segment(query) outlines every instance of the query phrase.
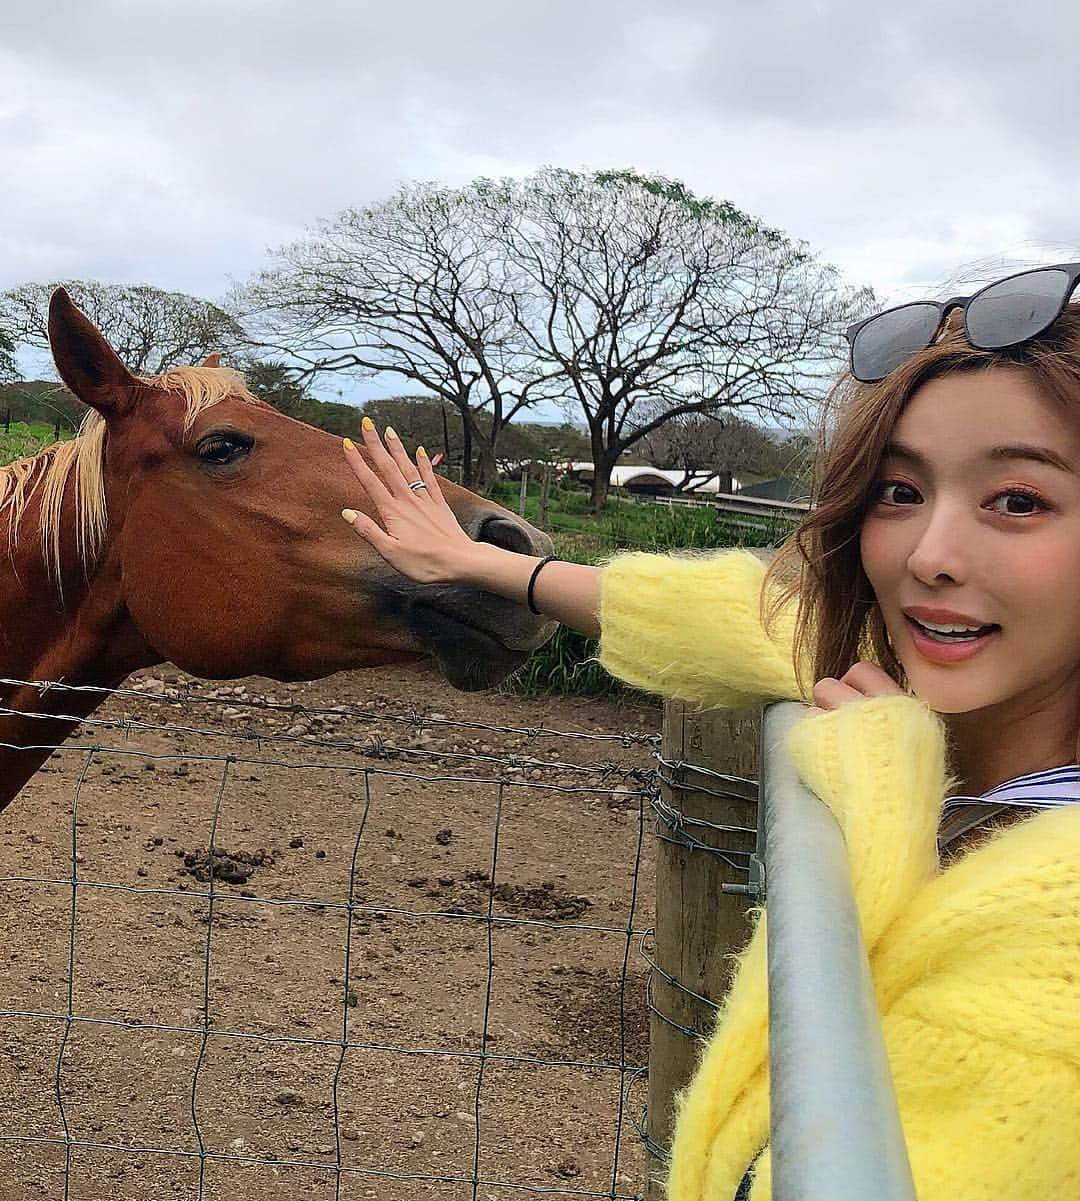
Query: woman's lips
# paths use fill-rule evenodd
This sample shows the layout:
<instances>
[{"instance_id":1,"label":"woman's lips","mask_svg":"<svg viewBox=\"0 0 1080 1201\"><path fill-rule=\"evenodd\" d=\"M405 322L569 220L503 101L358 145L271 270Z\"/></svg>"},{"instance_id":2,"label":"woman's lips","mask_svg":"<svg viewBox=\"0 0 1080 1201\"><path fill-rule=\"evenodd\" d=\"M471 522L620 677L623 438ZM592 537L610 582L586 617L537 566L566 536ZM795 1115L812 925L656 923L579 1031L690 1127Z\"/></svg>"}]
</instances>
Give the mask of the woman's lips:
<instances>
[{"instance_id":1,"label":"woman's lips","mask_svg":"<svg viewBox=\"0 0 1080 1201\"><path fill-rule=\"evenodd\" d=\"M1001 632L999 627L994 627L975 638L963 641L949 642L942 642L929 637L913 619L905 616L905 621L916 650L930 662L942 664L955 663L969 659L980 652Z\"/></svg>"}]
</instances>

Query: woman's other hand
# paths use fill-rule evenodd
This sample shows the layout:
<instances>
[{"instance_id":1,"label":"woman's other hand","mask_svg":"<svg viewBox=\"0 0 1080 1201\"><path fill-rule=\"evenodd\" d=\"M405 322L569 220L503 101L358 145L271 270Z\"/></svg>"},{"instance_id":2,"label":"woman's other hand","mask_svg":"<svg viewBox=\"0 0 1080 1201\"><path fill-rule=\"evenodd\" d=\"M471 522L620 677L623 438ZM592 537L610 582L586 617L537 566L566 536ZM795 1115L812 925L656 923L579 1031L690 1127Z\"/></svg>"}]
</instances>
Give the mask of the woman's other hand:
<instances>
[{"instance_id":1,"label":"woman's other hand","mask_svg":"<svg viewBox=\"0 0 1080 1201\"><path fill-rule=\"evenodd\" d=\"M872 697L895 695L905 695L904 690L877 665L866 661L858 661L839 679L827 677L818 681L813 688L814 705L807 710L809 714L816 715L839 708L843 704Z\"/></svg>"}]
</instances>

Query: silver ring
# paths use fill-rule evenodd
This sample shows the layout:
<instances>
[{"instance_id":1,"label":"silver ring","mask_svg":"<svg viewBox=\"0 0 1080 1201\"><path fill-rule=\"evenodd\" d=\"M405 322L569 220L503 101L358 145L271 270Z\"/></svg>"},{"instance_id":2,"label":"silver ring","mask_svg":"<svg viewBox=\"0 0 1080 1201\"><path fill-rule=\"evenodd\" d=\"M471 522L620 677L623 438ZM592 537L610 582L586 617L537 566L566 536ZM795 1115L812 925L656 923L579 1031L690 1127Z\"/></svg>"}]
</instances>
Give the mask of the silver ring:
<instances>
[{"instance_id":1,"label":"silver ring","mask_svg":"<svg viewBox=\"0 0 1080 1201\"><path fill-rule=\"evenodd\" d=\"M429 487L423 479L409 482L408 486L410 490L417 491Z\"/></svg>"}]
</instances>

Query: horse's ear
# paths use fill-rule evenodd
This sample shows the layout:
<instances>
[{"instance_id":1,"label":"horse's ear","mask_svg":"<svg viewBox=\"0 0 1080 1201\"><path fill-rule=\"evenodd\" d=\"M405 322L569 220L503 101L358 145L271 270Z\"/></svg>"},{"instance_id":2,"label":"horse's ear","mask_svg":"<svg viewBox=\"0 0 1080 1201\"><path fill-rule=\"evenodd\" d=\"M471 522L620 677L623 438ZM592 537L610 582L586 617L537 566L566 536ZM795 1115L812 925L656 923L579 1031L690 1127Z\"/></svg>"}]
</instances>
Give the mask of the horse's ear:
<instances>
[{"instance_id":1,"label":"horse's ear","mask_svg":"<svg viewBox=\"0 0 1080 1201\"><path fill-rule=\"evenodd\" d=\"M219 352L214 352L206 356L206 357L200 365L201 367L210 368L221 368L221 357Z\"/></svg>"},{"instance_id":2,"label":"horse's ear","mask_svg":"<svg viewBox=\"0 0 1080 1201\"><path fill-rule=\"evenodd\" d=\"M127 369L93 323L76 307L65 289L57 287L49 301L48 334L54 360L61 379L80 400L107 416L123 411L131 401L140 382Z\"/></svg>"}]
</instances>

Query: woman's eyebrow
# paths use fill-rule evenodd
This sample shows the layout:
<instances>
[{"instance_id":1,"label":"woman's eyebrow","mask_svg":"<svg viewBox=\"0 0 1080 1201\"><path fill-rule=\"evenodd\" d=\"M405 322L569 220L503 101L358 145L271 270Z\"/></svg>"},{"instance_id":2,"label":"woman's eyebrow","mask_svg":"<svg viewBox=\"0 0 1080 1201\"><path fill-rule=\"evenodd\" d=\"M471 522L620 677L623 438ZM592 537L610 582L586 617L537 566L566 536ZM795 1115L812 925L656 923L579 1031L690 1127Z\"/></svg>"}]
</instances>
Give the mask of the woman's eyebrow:
<instances>
[{"instance_id":1,"label":"woman's eyebrow","mask_svg":"<svg viewBox=\"0 0 1080 1201\"><path fill-rule=\"evenodd\" d=\"M1030 444L1017 443L992 447L982 456L993 461L1018 460L1027 460L1045 464L1071 474L1077 474L1076 469L1068 460L1049 448ZM917 466L924 466L928 463L927 457L913 447L898 441L890 441L885 448L885 456L906 460Z\"/></svg>"}]
</instances>

